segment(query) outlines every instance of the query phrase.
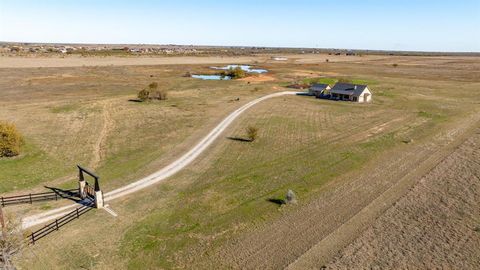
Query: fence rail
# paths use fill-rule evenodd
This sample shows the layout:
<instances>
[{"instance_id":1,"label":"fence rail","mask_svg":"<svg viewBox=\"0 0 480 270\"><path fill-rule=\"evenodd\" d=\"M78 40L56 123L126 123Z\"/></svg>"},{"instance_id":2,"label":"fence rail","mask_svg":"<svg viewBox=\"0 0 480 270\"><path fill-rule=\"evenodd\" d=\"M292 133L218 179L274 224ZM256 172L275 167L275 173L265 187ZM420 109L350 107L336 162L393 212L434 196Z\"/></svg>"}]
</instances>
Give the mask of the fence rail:
<instances>
[{"instance_id":1,"label":"fence rail","mask_svg":"<svg viewBox=\"0 0 480 270\"><path fill-rule=\"evenodd\" d=\"M51 200L55 200L72 197L78 195L78 189L70 189L68 190L63 190L60 192L53 191L49 192L38 193L34 193L23 195L3 197L0 197L0 203L2 207L10 205L21 204L31 204L35 202Z\"/></svg>"},{"instance_id":2,"label":"fence rail","mask_svg":"<svg viewBox=\"0 0 480 270\"><path fill-rule=\"evenodd\" d=\"M62 227L69 223L78 218L92 209L93 209L93 204L89 204L81 207L79 207L65 215L46 225L40 229L34 232L27 236L28 243L33 244L44 237L58 230Z\"/></svg>"}]
</instances>

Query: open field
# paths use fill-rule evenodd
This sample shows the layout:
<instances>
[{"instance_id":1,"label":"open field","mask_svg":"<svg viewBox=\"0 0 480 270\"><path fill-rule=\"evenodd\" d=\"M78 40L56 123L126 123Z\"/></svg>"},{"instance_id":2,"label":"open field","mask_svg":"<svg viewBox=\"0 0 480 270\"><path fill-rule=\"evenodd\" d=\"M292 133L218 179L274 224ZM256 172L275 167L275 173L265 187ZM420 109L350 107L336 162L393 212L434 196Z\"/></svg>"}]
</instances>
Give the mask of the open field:
<instances>
[{"instance_id":1,"label":"open field","mask_svg":"<svg viewBox=\"0 0 480 270\"><path fill-rule=\"evenodd\" d=\"M101 177L102 189L108 191L154 172L184 153L228 114L254 98L281 91L290 82L307 78L351 78L368 83L374 94L374 104L367 105L321 100L300 96L278 97L259 103L240 116L212 147L189 167L159 185L108 203L119 216L115 218L104 211L93 211L25 251L18 263L24 269L94 268L98 269L181 268L257 268L276 269L289 266L304 255L318 267L329 262L340 251L361 235L358 241L368 241L362 233L370 224L381 231L394 203L450 152L445 150L479 124L480 97L476 94L480 86L480 59L475 57L432 57L368 56L325 62L326 55L295 57L283 64L269 61L270 55L246 59L270 70L270 80L203 81L182 77L185 72L205 72L209 64L221 64L229 61L192 57L189 61L169 57L167 62L144 62L136 64L122 64L127 58L111 66L82 66L77 63L47 68L0 68L0 118L14 122L27 139L23 154L15 159L0 159L0 192L11 194L40 189L45 185L75 188L75 164L80 163L93 168ZM169 90L168 101L146 103L130 102L137 92L153 80ZM7 209L21 217L65 204L52 202L32 206ZM281 199L289 188L299 196L298 205L280 206L268 200ZM259 138L252 144L233 139L243 137L245 126L259 127ZM344 238L334 238L336 229L342 229L366 209L368 213L354 229L347 229ZM309 250L330 239L339 240L324 244L330 248L320 254ZM336 261L331 267L349 267L348 261ZM344 252L354 253L349 246Z\"/></svg>"},{"instance_id":2,"label":"open field","mask_svg":"<svg viewBox=\"0 0 480 270\"><path fill-rule=\"evenodd\" d=\"M337 257L327 268L433 268L439 267L461 269L476 269L480 264L480 201L478 200L480 192L480 131L477 129L475 133L437 166L414 185L412 189L378 219L354 242L342 251Z\"/></svg>"},{"instance_id":3,"label":"open field","mask_svg":"<svg viewBox=\"0 0 480 270\"><path fill-rule=\"evenodd\" d=\"M151 65L168 65L191 64L215 64L248 63L261 62L284 63L271 60L271 55L259 55L257 56L204 56L200 57L190 56L179 56L173 57L163 56L129 56L122 57L108 56L103 57L87 56L83 57L77 56L64 56L60 57L56 56L48 57L36 56L24 57L0 56L0 68L4 68L63 67L105 66L128 66ZM286 63L296 62L301 63L314 63L325 62L327 58L332 62L341 62L364 61L375 60L387 58L387 56L377 56L373 55L359 56L332 55L324 54L320 55L300 54L289 55L289 59Z\"/></svg>"}]
</instances>

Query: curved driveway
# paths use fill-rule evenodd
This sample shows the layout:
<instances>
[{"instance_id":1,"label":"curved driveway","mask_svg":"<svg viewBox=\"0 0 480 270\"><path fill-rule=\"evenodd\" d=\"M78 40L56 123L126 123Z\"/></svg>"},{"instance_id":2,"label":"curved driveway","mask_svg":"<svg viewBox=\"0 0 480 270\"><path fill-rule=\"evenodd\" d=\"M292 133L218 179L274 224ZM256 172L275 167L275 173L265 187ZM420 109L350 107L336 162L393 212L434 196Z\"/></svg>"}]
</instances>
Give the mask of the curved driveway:
<instances>
[{"instance_id":1,"label":"curved driveway","mask_svg":"<svg viewBox=\"0 0 480 270\"><path fill-rule=\"evenodd\" d=\"M155 184L175 174L187 166L209 147L220 135L238 116L251 107L264 100L285 95L294 95L298 92L286 91L267 95L249 102L233 112L220 122L213 130L191 149L189 151L173 162L160 170L150 175L124 186L103 194L105 202L113 200L117 198L122 197L140 190ZM22 227L25 229L54 219L64 215L76 207L78 207L78 203L69 205L38 214L23 218L22 223Z\"/></svg>"}]
</instances>

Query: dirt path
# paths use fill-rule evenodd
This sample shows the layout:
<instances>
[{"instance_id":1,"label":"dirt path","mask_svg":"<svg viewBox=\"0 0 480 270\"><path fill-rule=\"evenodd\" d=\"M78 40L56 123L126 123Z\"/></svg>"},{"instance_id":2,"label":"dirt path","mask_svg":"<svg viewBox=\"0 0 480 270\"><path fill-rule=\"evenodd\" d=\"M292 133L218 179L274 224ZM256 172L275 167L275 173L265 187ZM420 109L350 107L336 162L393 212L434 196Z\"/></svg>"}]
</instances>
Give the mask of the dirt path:
<instances>
[{"instance_id":1,"label":"dirt path","mask_svg":"<svg viewBox=\"0 0 480 270\"><path fill-rule=\"evenodd\" d=\"M104 159L105 155L105 147L106 141L109 131L113 129L113 124L112 120L110 116L110 111L112 108L112 102L107 100L102 102L102 120L103 124L99 134L97 140L94 145L93 154L94 152L93 158L90 164L90 168L94 169L98 168L100 162Z\"/></svg>"},{"instance_id":2,"label":"dirt path","mask_svg":"<svg viewBox=\"0 0 480 270\"><path fill-rule=\"evenodd\" d=\"M370 269L405 269L409 268L420 269L445 268L450 269L480 269L480 130L471 137L418 182L409 192L379 218L358 238L341 252L327 267L333 269L349 269L353 268ZM308 268L319 268L316 264L310 263Z\"/></svg>"},{"instance_id":3,"label":"dirt path","mask_svg":"<svg viewBox=\"0 0 480 270\"><path fill-rule=\"evenodd\" d=\"M420 144L403 151L403 156L387 153L367 165L362 174L348 175L326 185L321 197L284 215L276 221L252 232L246 233L244 237L239 239L233 239L219 250L218 254L214 255L215 268L256 269L277 269L289 266L293 269L318 268L324 264L329 262L337 252L350 243L374 220L405 193L411 185L440 161L451 153L456 142L461 140L462 134L470 134L472 125L479 122L476 116L457 124L450 131L441 134L428 143Z\"/></svg>"},{"instance_id":4,"label":"dirt path","mask_svg":"<svg viewBox=\"0 0 480 270\"><path fill-rule=\"evenodd\" d=\"M107 202L130 194L155 184L173 175L183 169L193 161L209 147L229 126L237 117L254 105L267 99L287 95L294 95L298 92L285 91L267 95L249 102L233 112L223 120L206 136L195 146L182 156L170 164L158 171L146 177L127 185L106 193L104 193L104 200ZM70 210L77 206L77 204L73 204L51 210L31 216L23 218L22 223L22 228L27 228L44 223L64 215Z\"/></svg>"}]
</instances>

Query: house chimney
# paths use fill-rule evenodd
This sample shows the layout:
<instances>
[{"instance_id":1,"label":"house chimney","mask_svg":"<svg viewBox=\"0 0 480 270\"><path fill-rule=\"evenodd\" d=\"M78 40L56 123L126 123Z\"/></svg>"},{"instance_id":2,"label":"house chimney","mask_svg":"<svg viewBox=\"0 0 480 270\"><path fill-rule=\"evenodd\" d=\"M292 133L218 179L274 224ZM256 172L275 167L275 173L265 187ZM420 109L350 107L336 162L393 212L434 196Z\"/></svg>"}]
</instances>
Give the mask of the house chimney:
<instances>
[{"instance_id":1,"label":"house chimney","mask_svg":"<svg viewBox=\"0 0 480 270\"><path fill-rule=\"evenodd\" d=\"M355 85L354 87L355 91L357 89L357 85Z\"/></svg>"}]
</instances>

